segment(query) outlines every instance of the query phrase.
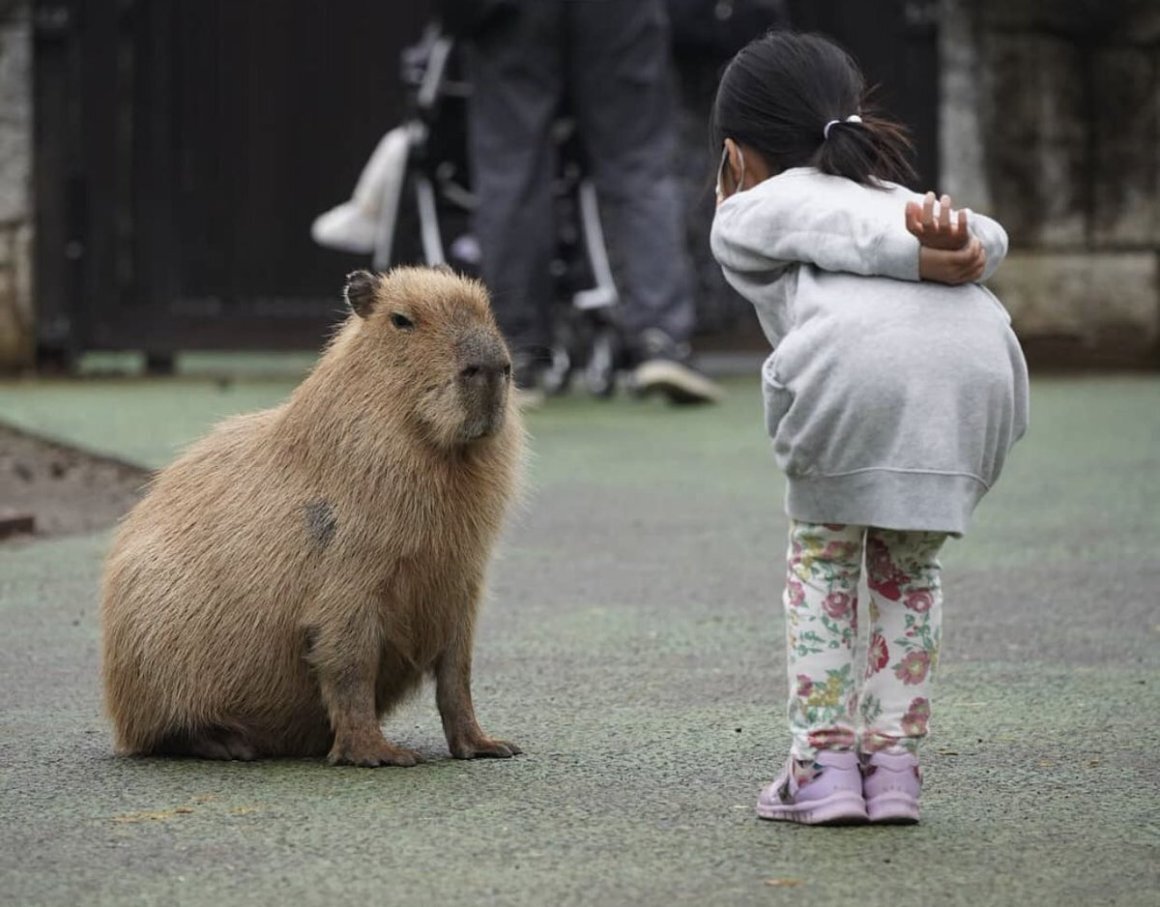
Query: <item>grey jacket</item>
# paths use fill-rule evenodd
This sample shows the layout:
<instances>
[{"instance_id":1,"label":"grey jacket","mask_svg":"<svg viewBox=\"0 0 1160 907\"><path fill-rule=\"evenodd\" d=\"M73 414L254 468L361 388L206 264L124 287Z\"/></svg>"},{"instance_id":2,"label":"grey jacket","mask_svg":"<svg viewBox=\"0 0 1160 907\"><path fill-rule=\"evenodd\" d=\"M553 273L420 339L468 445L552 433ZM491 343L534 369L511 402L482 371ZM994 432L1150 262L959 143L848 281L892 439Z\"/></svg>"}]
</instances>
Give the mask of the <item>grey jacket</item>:
<instances>
[{"instance_id":1,"label":"grey jacket","mask_svg":"<svg viewBox=\"0 0 1160 907\"><path fill-rule=\"evenodd\" d=\"M711 248L729 283L753 303L773 350L762 370L766 420L777 463L787 473L787 513L797 521L843 523L898 529L964 533L975 505L997 479L1010 448L1025 432L1028 419L1027 366L1005 310L991 292L976 284L952 287L918 280L919 244L904 226L904 203L921 197L889 182L876 189L807 168L794 168L729 198L718 208L711 234ZM967 225L987 250L986 280L1006 255L1007 235L995 221L971 212Z\"/></svg>"}]
</instances>

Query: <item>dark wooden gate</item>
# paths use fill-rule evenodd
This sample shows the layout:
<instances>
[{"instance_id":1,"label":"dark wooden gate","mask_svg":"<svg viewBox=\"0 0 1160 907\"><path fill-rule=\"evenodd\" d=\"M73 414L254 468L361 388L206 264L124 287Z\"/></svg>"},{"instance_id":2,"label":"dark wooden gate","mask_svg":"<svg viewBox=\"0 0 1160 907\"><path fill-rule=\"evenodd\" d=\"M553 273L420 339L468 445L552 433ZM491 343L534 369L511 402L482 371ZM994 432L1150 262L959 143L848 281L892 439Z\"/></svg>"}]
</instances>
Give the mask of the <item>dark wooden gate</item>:
<instances>
[{"instance_id":1,"label":"dark wooden gate","mask_svg":"<svg viewBox=\"0 0 1160 907\"><path fill-rule=\"evenodd\" d=\"M382 133L404 116L398 77L400 49L418 37L431 5L423 0L344 0L340 3L281 0L39 0L35 3L38 329L42 354L67 356L86 349L133 348L163 354L177 349L315 347L341 311L341 277L358 260L314 246L308 228L315 215L348 197L361 168Z\"/></svg>"}]
</instances>

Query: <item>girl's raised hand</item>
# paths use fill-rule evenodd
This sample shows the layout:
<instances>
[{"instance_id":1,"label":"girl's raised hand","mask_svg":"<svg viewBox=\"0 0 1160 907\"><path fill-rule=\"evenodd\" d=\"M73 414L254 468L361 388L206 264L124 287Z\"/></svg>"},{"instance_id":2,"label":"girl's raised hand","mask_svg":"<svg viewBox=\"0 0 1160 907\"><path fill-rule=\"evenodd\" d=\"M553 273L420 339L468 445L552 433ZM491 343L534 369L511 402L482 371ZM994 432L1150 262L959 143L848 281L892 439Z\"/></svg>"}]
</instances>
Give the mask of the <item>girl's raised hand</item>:
<instances>
[{"instance_id":1,"label":"girl's raised hand","mask_svg":"<svg viewBox=\"0 0 1160 907\"><path fill-rule=\"evenodd\" d=\"M985 270L987 258L983 244L976 238L972 237L964 247L955 250L932 248L925 245L920 247L919 270L920 279L954 285L976 282L981 278Z\"/></svg>"},{"instance_id":2,"label":"girl's raised hand","mask_svg":"<svg viewBox=\"0 0 1160 907\"><path fill-rule=\"evenodd\" d=\"M934 215L935 197L934 192L927 192L922 203L908 202L905 213L907 229L920 241L919 275L921 279L954 285L978 281L986 268L986 253L980 241L970 235L967 225L967 213L964 209L953 213L950 195L944 195L938 200L939 208L938 217Z\"/></svg>"},{"instance_id":3,"label":"girl's raised hand","mask_svg":"<svg viewBox=\"0 0 1160 907\"><path fill-rule=\"evenodd\" d=\"M952 251L962 249L968 244L970 237L967 226L967 210L961 210L956 213L952 211L952 204L950 196L944 194L939 200L939 212L937 219L934 213L935 197L934 192L927 192L921 205L915 201L906 204L906 224L908 231L918 238L922 247Z\"/></svg>"}]
</instances>

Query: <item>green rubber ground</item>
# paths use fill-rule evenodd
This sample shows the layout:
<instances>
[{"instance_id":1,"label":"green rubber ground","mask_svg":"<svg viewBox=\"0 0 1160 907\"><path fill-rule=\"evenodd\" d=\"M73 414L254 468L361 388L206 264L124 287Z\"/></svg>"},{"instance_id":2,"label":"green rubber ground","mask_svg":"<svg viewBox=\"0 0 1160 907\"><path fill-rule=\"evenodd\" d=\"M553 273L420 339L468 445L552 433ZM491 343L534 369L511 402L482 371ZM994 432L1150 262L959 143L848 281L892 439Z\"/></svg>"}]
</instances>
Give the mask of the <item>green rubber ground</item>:
<instances>
[{"instance_id":1,"label":"green rubber ground","mask_svg":"<svg viewBox=\"0 0 1160 907\"><path fill-rule=\"evenodd\" d=\"M564 399L533 415L530 490L497 562L477 648L476 705L486 730L522 743L528 754L511 761L463 763L447 758L430 691L386 722L387 733L433 760L415 769L344 770L305 760L241 764L114 758L98 689L98 578L109 533L0 548L0 904L345 904L1052 905L1160 905L1160 377L1036 380L1031 429L967 538L946 550L945 634L920 827L815 829L759 823L752 810L756 792L774 773L786 750L780 580L785 532L780 483L763 438L756 380L732 382L725 406L677 413L658 404ZM253 372L241 376L0 384L0 420L135 462L159 466L221 415L277 402L295 377Z\"/></svg>"}]
</instances>

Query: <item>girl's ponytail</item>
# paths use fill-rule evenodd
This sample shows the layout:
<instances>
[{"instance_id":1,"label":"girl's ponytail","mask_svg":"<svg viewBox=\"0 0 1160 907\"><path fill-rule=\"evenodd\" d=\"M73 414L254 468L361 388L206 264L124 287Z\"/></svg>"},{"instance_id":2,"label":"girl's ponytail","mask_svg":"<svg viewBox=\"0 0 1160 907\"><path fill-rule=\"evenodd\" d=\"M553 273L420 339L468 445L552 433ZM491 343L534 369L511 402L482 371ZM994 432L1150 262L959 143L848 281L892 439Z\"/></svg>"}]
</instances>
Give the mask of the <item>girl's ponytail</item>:
<instances>
[{"instance_id":1,"label":"girl's ponytail","mask_svg":"<svg viewBox=\"0 0 1160 907\"><path fill-rule=\"evenodd\" d=\"M722 77L713 111L714 141L718 149L726 137L757 149L776 173L792 167L806 166L872 186L876 178L906 183L916 178L911 159L913 149L904 126L864 109L866 95L864 78L852 58L834 43L819 35L774 31L748 45L734 57Z\"/></svg>"},{"instance_id":2,"label":"girl's ponytail","mask_svg":"<svg viewBox=\"0 0 1160 907\"><path fill-rule=\"evenodd\" d=\"M810 163L823 173L845 177L863 184L871 184L874 177L906 184L917 177L910 159L913 147L905 127L893 121L874 115L865 115L858 118L832 121L827 131L824 126L820 146Z\"/></svg>"}]
</instances>

